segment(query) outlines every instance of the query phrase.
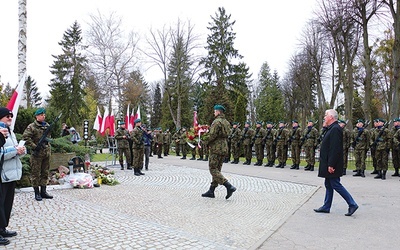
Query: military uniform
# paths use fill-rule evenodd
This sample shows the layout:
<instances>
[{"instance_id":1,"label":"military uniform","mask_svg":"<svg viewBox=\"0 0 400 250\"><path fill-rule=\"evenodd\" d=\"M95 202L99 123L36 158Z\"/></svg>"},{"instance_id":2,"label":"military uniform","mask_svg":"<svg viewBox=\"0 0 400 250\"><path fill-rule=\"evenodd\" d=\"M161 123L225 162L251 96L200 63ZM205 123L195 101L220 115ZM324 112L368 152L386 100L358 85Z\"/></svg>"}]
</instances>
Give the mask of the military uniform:
<instances>
[{"instance_id":1,"label":"military uniform","mask_svg":"<svg viewBox=\"0 0 400 250\"><path fill-rule=\"evenodd\" d=\"M252 139L254 135L254 130L249 127L251 123L247 122L244 129L243 128L242 133L241 142L238 144L241 144L243 148L244 156L246 160L243 164L244 165L250 165L251 160L252 156Z\"/></svg>"},{"instance_id":2,"label":"military uniform","mask_svg":"<svg viewBox=\"0 0 400 250\"><path fill-rule=\"evenodd\" d=\"M208 161L208 146L207 142L208 138L208 134L209 130L207 128L207 130L201 133L200 135L199 148L198 147L199 158L196 160L201 160Z\"/></svg>"},{"instance_id":3,"label":"military uniform","mask_svg":"<svg viewBox=\"0 0 400 250\"><path fill-rule=\"evenodd\" d=\"M28 125L24 132L23 131L22 139L26 141L25 145L31 153L30 160L31 174L30 178L32 186L35 192L35 199L40 202L43 198L50 199L54 198L46 192L46 189L49 177L50 160L51 150L49 143L46 141L39 145L38 145L39 141L43 134L50 125L44 121L45 117L45 109L39 108L35 113L36 120L32 123ZM34 150L39 146L41 148L36 151ZM46 137L51 137L49 133ZM39 194L39 185L41 189Z\"/></svg>"},{"instance_id":4,"label":"military uniform","mask_svg":"<svg viewBox=\"0 0 400 250\"><path fill-rule=\"evenodd\" d=\"M238 164L240 155L240 146L238 146L239 141L240 143L241 135L241 131L238 127L238 125L237 123L233 123L233 128L231 128L230 133L228 137L228 141L229 139L231 143L231 150L233 158L232 164Z\"/></svg>"},{"instance_id":5,"label":"military uniform","mask_svg":"<svg viewBox=\"0 0 400 250\"><path fill-rule=\"evenodd\" d=\"M393 175L391 176L399 176L400 160L400 149L397 142L398 142L398 139L395 139L396 132L397 133L400 129L400 118L397 118L393 120L394 124L393 128L391 130L391 141L392 158L393 166L395 171Z\"/></svg>"},{"instance_id":6,"label":"military uniform","mask_svg":"<svg viewBox=\"0 0 400 250\"><path fill-rule=\"evenodd\" d=\"M318 130L313 126L313 122L309 121L307 128L303 131L303 136L301 140L302 146L304 147L305 155L305 159L307 163L307 165L304 170L308 170L312 171L314 170L315 160L315 151L317 144L317 140L319 136Z\"/></svg>"},{"instance_id":7,"label":"military uniform","mask_svg":"<svg viewBox=\"0 0 400 250\"><path fill-rule=\"evenodd\" d=\"M348 163L348 153L351 143L352 137L352 133L346 127L345 129L346 123L346 122L342 120L338 120L339 124L342 128L343 132L343 153L344 157L343 162L344 163L343 168L343 175L346 175L346 171Z\"/></svg>"},{"instance_id":8,"label":"military uniform","mask_svg":"<svg viewBox=\"0 0 400 250\"><path fill-rule=\"evenodd\" d=\"M191 144L192 145L189 145L192 156L193 157L189 159L192 160L196 160L196 150L198 146L198 138L195 133L194 128L190 128L190 131L187 136L187 142Z\"/></svg>"},{"instance_id":9,"label":"military uniform","mask_svg":"<svg viewBox=\"0 0 400 250\"><path fill-rule=\"evenodd\" d=\"M227 140L230 132L230 123L226 120L223 112L225 109L220 105L216 105L214 108L216 116L215 119L211 125L209 135L208 141L210 149L209 170L212 177L212 181L209 190L201 196L205 197L213 198L215 197L214 193L215 189L218 185L224 185L227 190L227 194L225 198L228 199L236 190L221 173L222 166L224 158L228 152Z\"/></svg>"},{"instance_id":10,"label":"military uniform","mask_svg":"<svg viewBox=\"0 0 400 250\"><path fill-rule=\"evenodd\" d=\"M181 131L181 133L179 135L179 142L180 150L182 153L182 158L180 159L186 159L187 151L187 138L186 129L183 128Z\"/></svg>"},{"instance_id":11,"label":"military uniform","mask_svg":"<svg viewBox=\"0 0 400 250\"><path fill-rule=\"evenodd\" d=\"M390 135L390 131L384 126L384 122L386 122L382 119L378 119L379 123L377 128L371 136L371 144L373 148L374 146L376 151L375 154L377 162L377 167L378 175L373 178L377 179L380 179L385 180L386 178L386 173L388 169L388 159L390 147L391 140Z\"/></svg>"},{"instance_id":12,"label":"military uniform","mask_svg":"<svg viewBox=\"0 0 400 250\"><path fill-rule=\"evenodd\" d=\"M180 138L179 140L180 134L180 129L177 129L177 130L172 137L172 140L173 138L175 144L175 148L176 156L180 156L180 143L179 145Z\"/></svg>"},{"instance_id":13,"label":"military uniform","mask_svg":"<svg viewBox=\"0 0 400 250\"><path fill-rule=\"evenodd\" d=\"M263 139L263 140L265 144L266 151L268 163L264 166L269 167L273 167L275 160L276 155L275 154L276 149L274 145L274 141L276 133L276 129L274 129L271 122L267 122L266 136Z\"/></svg>"},{"instance_id":14,"label":"military uniform","mask_svg":"<svg viewBox=\"0 0 400 250\"><path fill-rule=\"evenodd\" d=\"M265 129L260 126L262 126L262 122L257 122L257 126L255 131L254 136L252 140L254 144L255 148L255 151L257 162L253 165L258 166L262 166L264 157L264 148L263 139L266 135L266 131Z\"/></svg>"},{"instance_id":15,"label":"military uniform","mask_svg":"<svg viewBox=\"0 0 400 250\"><path fill-rule=\"evenodd\" d=\"M291 155L293 164L290 169L299 169L300 159L301 148L300 144L301 142L302 132L298 124L297 120L293 120L292 123L292 130L291 134L289 138L289 143L291 146Z\"/></svg>"},{"instance_id":16,"label":"military uniform","mask_svg":"<svg viewBox=\"0 0 400 250\"><path fill-rule=\"evenodd\" d=\"M142 130L141 125L141 119L136 119L135 122L135 127L132 132L131 138L133 142L133 163L134 173L136 176L143 175L145 174L140 171L143 167L144 153L144 135L145 131Z\"/></svg>"},{"instance_id":17,"label":"military uniform","mask_svg":"<svg viewBox=\"0 0 400 250\"><path fill-rule=\"evenodd\" d=\"M168 128L164 133L163 144L164 142L163 146L164 152L164 156L168 156L169 155L170 145L172 141L172 136Z\"/></svg>"},{"instance_id":18,"label":"military uniform","mask_svg":"<svg viewBox=\"0 0 400 250\"><path fill-rule=\"evenodd\" d=\"M115 135L115 139L117 140L117 146L119 158L119 162L122 170L124 169L123 156L125 155L126 160L127 164L127 169L132 169L130 163L131 165L131 158L129 146L129 141L130 137L129 133L125 128L125 123L123 123L119 124L124 126L122 128L122 126L118 128Z\"/></svg>"},{"instance_id":19,"label":"military uniform","mask_svg":"<svg viewBox=\"0 0 400 250\"><path fill-rule=\"evenodd\" d=\"M354 149L355 162L356 168L356 172L358 172L352 176L358 176L365 177L365 173L366 165L365 167L366 154L369 148L370 142L370 135L368 130L363 127L364 125L364 121L360 118L357 122L356 126L358 126L353 130L352 137L352 145Z\"/></svg>"},{"instance_id":20,"label":"military uniform","mask_svg":"<svg viewBox=\"0 0 400 250\"><path fill-rule=\"evenodd\" d=\"M154 136L154 149L155 149L154 153L158 155L158 158L163 158L162 156L164 140L164 136L160 128L158 128Z\"/></svg>"},{"instance_id":21,"label":"military uniform","mask_svg":"<svg viewBox=\"0 0 400 250\"><path fill-rule=\"evenodd\" d=\"M290 138L289 130L285 128L284 122L280 122L280 126L277 132L276 138L274 140L275 145L276 143L277 155L277 156L279 163L276 167L277 168L283 168L286 164L287 158L288 144L289 136Z\"/></svg>"}]
</instances>

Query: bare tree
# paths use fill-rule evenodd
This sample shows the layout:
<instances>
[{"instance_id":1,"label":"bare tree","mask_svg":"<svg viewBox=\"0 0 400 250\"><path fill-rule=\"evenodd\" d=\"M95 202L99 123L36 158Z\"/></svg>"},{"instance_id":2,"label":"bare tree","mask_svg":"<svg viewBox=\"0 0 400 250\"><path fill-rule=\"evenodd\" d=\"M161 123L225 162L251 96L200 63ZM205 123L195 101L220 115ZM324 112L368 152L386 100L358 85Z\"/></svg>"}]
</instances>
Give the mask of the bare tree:
<instances>
[{"instance_id":1,"label":"bare tree","mask_svg":"<svg viewBox=\"0 0 400 250\"><path fill-rule=\"evenodd\" d=\"M26 45L27 39L27 13L26 8L27 4L27 0L19 0L18 5L19 13L18 11L19 29L18 35L19 33L18 44L18 77L19 83L25 82L24 78L26 74L26 57L27 49Z\"/></svg>"},{"instance_id":2,"label":"bare tree","mask_svg":"<svg viewBox=\"0 0 400 250\"><path fill-rule=\"evenodd\" d=\"M89 58L89 62L92 73L102 91L104 103L109 103L110 107L113 101L117 103L119 110L118 114L121 114L123 105L127 97L123 95L124 84L129 80L130 73L134 72L137 61L137 46L138 40L137 36L133 31L126 33L121 29L122 23L122 19L116 16L113 12L107 17L99 13L97 16L90 15L91 20L90 27L87 33L87 39Z\"/></svg>"}]
</instances>

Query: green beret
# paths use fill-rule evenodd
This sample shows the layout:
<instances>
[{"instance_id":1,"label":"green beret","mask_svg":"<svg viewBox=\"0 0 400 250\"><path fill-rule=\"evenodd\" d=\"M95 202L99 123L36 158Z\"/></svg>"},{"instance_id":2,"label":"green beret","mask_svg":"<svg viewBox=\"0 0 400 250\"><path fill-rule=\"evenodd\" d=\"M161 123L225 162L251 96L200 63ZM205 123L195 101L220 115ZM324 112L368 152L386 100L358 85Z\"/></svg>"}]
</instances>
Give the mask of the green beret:
<instances>
[{"instance_id":1,"label":"green beret","mask_svg":"<svg viewBox=\"0 0 400 250\"><path fill-rule=\"evenodd\" d=\"M298 121L296 120L292 120L292 123L298 123Z\"/></svg>"},{"instance_id":2,"label":"green beret","mask_svg":"<svg viewBox=\"0 0 400 250\"><path fill-rule=\"evenodd\" d=\"M283 120L279 121L279 123L283 123L284 125L285 121L281 121Z\"/></svg>"},{"instance_id":3,"label":"green beret","mask_svg":"<svg viewBox=\"0 0 400 250\"><path fill-rule=\"evenodd\" d=\"M257 121L256 124L262 125L262 121Z\"/></svg>"},{"instance_id":4,"label":"green beret","mask_svg":"<svg viewBox=\"0 0 400 250\"><path fill-rule=\"evenodd\" d=\"M142 121L140 120L142 119L138 118L134 120L134 123L138 123Z\"/></svg>"},{"instance_id":5,"label":"green beret","mask_svg":"<svg viewBox=\"0 0 400 250\"><path fill-rule=\"evenodd\" d=\"M43 114L47 113L45 112L47 111L43 108L39 108L39 110L38 108L34 114L36 116Z\"/></svg>"},{"instance_id":6,"label":"green beret","mask_svg":"<svg viewBox=\"0 0 400 250\"><path fill-rule=\"evenodd\" d=\"M120 121L119 124L120 125L125 125L125 122L124 121Z\"/></svg>"},{"instance_id":7,"label":"green beret","mask_svg":"<svg viewBox=\"0 0 400 250\"><path fill-rule=\"evenodd\" d=\"M381 122L385 123L386 121L384 119L380 118L379 117L378 121Z\"/></svg>"},{"instance_id":8,"label":"green beret","mask_svg":"<svg viewBox=\"0 0 400 250\"><path fill-rule=\"evenodd\" d=\"M224 106L218 104L214 106L214 110L220 110L224 112L225 112L225 110Z\"/></svg>"},{"instance_id":9,"label":"green beret","mask_svg":"<svg viewBox=\"0 0 400 250\"><path fill-rule=\"evenodd\" d=\"M347 123L343 120L340 120L339 118L338 123L341 123L345 124Z\"/></svg>"},{"instance_id":10,"label":"green beret","mask_svg":"<svg viewBox=\"0 0 400 250\"><path fill-rule=\"evenodd\" d=\"M232 125L238 125L238 122L233 122Z\"/></svg>"},{"instance_id":11,"label":"green beret","mask_svg":"<svg viewBox=\"0 0 400 250\"><path fill-rule=\"evenodd\" d=\"M246 121L245 124L251 125L251 122L250 121Z\"/></svg>"},{"instance_id":12,"label":"green beret","mask_svg":"<svg viewBox=\"0 0 400 250\"><path fill-rule=\"evenodd\" d=\"M359 119L358 118L357 123L363 123L364 124L365 123L363 119Z\"/></svg>"},{"instance_id":13,"label":"green beret","mask_svg":"<svg viewBox=\"0 0 400 250\"><path fill-rule=\"evenodd\" d=\"M267 121L266 124L274 124L270 121Z\"/></svg>"},{"instance_id":14,"label":"green beret","mask_svg":"<svg viewBox=\"0 0 400 250\"><path fill-rule=\"evenodd\" d=\"M396 122L400 122L400 118L396 118L392 121Z\"/></svg>"},{"instance_id":15,"label":"green beret","mask_svg":"<svg viewBox=\"0 0 400 250\"><path fill-rule=\"evenodd\" d=\"M313 122L311 123L315 122L311 119L309 119L308 122Z\"/></svg>"}]
</instances>

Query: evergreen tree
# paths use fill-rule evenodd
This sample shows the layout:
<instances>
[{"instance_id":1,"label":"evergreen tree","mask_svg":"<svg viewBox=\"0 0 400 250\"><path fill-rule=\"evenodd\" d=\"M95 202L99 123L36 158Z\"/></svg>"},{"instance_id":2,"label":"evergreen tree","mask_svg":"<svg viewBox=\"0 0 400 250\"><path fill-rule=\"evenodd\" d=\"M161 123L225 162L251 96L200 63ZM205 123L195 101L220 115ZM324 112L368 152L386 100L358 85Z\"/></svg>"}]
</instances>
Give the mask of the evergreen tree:
<instances>
[{"instance_id":1,"label":"evergreen tree","mask_svg":"<svg viewBox=\"0 0 400 250\"><path fill-rule=\"evenodd\" d=\"M84 101L85 93L84 89L86 80L85 71L86 58L81 54L84 48L82 44L81 29L78 23L75 21L71 27L64 33L62 41L58 43L62 48L63 53L54 57L55 59L53 64L51 67L51 72L54 76L50 84L50 98L49 102L52 107L62 112L66 123L75 126L81 123L84 117L83 116L82 109L87 109L86 105Z\"/></svg>"},{"instance_id":2,"label":"evergreen tree","mask_svg":"<svg viewBox=\"0 0 400 250\"><path fill-rule=\"evenodd\" d=\"M154 128L160 126L162 115L162 111L161 106L162 100L160 84L158 82L157 84L154 93L153 104L152 109L152 113L150 121L151 123L151 127Z\"/></svg>"},{"instance_id":3,"label":"evergreen tree","mask_svg":"<svg viewBox=\"0 0 400 250\"><path fill-rule=\"evenodd\" d=\"M208 114L207 120L210 122L214 119L212 110L214 105L218 103L224 105L227 110L226 115L227 119L232 121L235 116L238 120L243 115L234 114L235 110L239 112L244 112L238 107L234 107L234 103L242 103L244 99L246 103L244 109L247 105L247 100L248 90L246 81L249 77L248 70L244 64L235 65L232 61L243 58L234 47L234 41L237 35L233 31L233 25L236 23L230 21L231 15L227 15L224 7L219 7L215 17L212 17L212 21L208 28L211 33L207 38L207 47L208 55L200 61L206 69L200 75L204 81L206 91L204 105L200 110L202 114Z\"/></svg>"},{"instance_id":4,"label":"evergreen tree","mask_svg":"<svg viewBox=\"0 0 400 250\"><path fill-rule=\"evenodd\" d=\"M38 88L36 83L34 79L31 78L31 76L28 76L25 82L24 94L24 98L22 99L26 100L26 102L27 108L38 107L42 104L42 98L39 92L38 93Z\"/></svg>"}]
</instances>

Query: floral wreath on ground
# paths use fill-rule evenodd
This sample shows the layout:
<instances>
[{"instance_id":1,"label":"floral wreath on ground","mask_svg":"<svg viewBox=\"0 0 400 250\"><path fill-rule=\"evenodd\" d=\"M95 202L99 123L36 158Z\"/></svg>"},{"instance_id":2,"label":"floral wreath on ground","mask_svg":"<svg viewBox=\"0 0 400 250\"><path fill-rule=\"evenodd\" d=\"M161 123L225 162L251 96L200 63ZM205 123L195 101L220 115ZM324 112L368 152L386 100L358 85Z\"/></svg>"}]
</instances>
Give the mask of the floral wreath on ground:
<instances>
[{"instance_id":1,"label":"floral wreath on ground","mask_svg":"<svg viewBox=\"0 0 400 250\"><path fill-rule=\"evenodd\" d=\"M99 179L100 177L102 185L103 184L110 185L115 185L119 184L118 180L114 177L115 172L111 170L106 167L102 166L100 166L96 164L96 165L93 166L92 164L90 167L90 172L92 176L95 179Z\"/></svg>"}]
</instances>

